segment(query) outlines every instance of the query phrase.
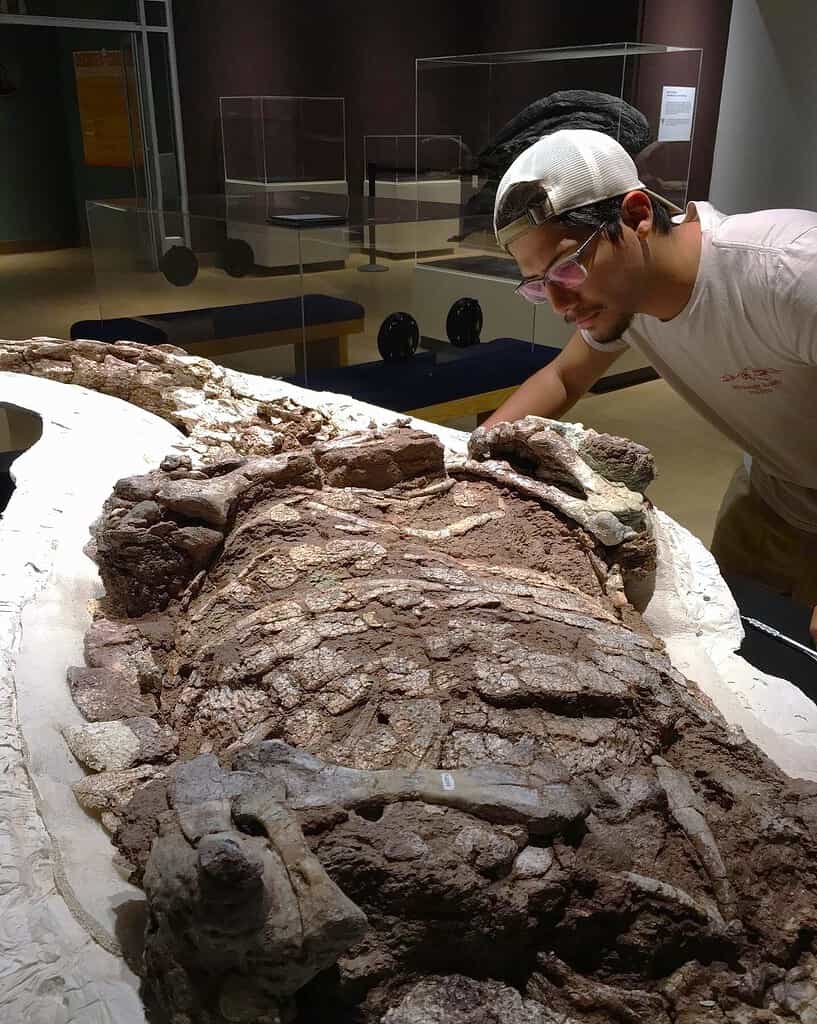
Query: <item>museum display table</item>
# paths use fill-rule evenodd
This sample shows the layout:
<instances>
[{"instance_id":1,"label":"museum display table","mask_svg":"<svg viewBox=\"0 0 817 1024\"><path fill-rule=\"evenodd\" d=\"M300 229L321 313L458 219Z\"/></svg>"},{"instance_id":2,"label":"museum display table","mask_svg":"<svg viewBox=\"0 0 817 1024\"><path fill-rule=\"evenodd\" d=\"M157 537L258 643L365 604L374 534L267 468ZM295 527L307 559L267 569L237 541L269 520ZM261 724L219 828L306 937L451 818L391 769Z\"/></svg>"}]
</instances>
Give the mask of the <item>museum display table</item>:
<instances>
[{"instance_id":1,"label":"museum display table","mask_svg":"<svg viewBox=\"0 0 817 1024\"><path fill-rule=\"evenodd\" d=\"M145 474L165 458L165 473L174 474L184 456L206 461L229 456L226 472L239 468L253 450L265 452L288 431L302 443L322 445L324 473L343 465L343 445L332 447L337 432L393 423L394 414L358 401L221 369L205 362L130 345L109 347L110 358L123 360L123 374L117 376L93 344L34 342L25 353L13 343L0 344L0 365L18 372L0 372L0 398L41 415L43 438L14 461L15 491L0 524L0 576L3 580L0 732L2 736L3 804L3 868L13 880L0 895L6 926L2 940L4 956L18 967L20 978L3 1006L16 1020L37 1015L64 1022L79 996L104 1024L142 1024L145 1012L137 995L137 980L125 965L122 950L140 929L141 891L122 880L114 866L107 834L76 804L70 785L85 777L60 735L82 721L65 680L65 666L81 662L83 637L100 591L95 565L81 552L90 526L117 480L128 474ZM792 685L755 671L734 654L742 636L737 611L710 556L696 540L660 512L653 513L659 567L643 619L666 645L674 666L696 682L723 715L790 773L817 780L817 707ZM444 443L446 463L453 468L464 459L467 435L413 420ZM337 498L336 522L353 532L338 534L339 550L366 543L353 537L361 525ZM459 487L453 508L470 530L493 519L494 513L476 516L468 507L473 498ZM311 585L326 589L326 580L310 566L308 543L302 552ZM286 525L293 513L280 506L270 520ZM564 425L565 434L581 447L582 428ZM143 408L101 392L118 390L143 404ZM55 1000L55 970L64 980ZM343 478L336 477L332 488L342 495ZM568 587L564 601L580 600ZM176 479L180 496L189 483ZM19 373L25 366L42 377ZM743 743L737 730L730 742ZM415 500L410 491L398 501ZM107 806L100 790L100 810Z\"/></svg>"}]
</instances>

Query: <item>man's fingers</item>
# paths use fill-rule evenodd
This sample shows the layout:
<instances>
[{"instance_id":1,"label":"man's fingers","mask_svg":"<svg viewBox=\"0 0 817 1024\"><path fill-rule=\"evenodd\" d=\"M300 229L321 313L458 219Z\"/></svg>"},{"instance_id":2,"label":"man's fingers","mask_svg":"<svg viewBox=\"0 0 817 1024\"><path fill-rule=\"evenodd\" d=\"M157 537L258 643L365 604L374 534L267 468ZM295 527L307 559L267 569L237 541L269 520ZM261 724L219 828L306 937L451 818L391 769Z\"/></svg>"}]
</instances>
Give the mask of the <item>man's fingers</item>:
<instances>
[{"instance_id":1,"label":"man's fingers","mask_svg":"<svg viewBox=\"0 0 817 1024\"><path fill-rule=\"evenodd\" d=\"M810 623L810 632L812 639L817 647L817 604L813 610L813 611Z\"/></svg>"}]
</instances>

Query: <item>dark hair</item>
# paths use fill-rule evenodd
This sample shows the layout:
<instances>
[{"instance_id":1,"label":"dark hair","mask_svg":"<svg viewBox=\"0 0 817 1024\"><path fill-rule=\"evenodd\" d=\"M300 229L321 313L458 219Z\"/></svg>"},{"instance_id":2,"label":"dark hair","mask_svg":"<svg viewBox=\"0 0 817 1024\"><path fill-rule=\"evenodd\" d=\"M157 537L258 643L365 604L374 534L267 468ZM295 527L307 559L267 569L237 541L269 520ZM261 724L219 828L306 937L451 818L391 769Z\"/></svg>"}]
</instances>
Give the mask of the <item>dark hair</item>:
<instances>
[{"instance_id":1,"label":"dark hair","mask_svg":"<svg viewBox=\"0 0 817 1024\"><path fill-rule=\"evenodd\" d=\"M614 243L622 237L621 225L622 195L568 211L554 218L553 223L576 225L593 229L604 228L607 236ZM529 208L545 201L547 197L546 191L538 181L519 182L510 188L503 198L497 213L497 228L501 229L526 213ZM655 230L661 234L668 234L673 226L670 213L664 205L649 197L651 205Z\"/></svg>"}]
</instances>

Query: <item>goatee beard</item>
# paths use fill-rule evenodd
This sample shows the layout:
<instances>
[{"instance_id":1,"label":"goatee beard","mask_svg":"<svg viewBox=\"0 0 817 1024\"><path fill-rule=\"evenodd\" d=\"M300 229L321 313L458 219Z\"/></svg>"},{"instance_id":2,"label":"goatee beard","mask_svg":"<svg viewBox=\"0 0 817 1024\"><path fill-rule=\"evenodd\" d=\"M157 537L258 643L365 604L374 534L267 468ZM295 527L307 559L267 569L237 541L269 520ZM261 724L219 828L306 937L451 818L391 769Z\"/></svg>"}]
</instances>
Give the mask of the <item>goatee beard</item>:
<instances>
[{"instance_id":1,"label":"goatee beard","mask_svg":"<svg viewBox=\"0 0 817 1024\"><path fill-rule=\"evenodd\" d=\"M634 318L634 314L629 314L619 319L613 324L601 335L597 334L592 330L589 332L594 341L600 344L606 344L615 342L620 340L623 334L630 326Z\"/></svg>"}]
</instances>

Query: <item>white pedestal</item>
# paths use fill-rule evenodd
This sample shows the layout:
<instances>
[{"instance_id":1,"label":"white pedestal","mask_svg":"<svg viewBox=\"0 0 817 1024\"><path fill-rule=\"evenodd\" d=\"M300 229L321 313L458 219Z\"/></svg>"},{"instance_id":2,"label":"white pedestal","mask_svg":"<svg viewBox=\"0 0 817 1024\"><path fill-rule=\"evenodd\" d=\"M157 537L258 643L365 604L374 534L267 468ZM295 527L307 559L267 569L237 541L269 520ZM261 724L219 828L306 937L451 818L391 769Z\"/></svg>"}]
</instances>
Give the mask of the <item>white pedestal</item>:
<instances>
[{"instance_id":1,"label":"white pedestal","mask_svg":"<svg viewBox=\"0 0 817 1024\"><path fill-rule=\"evenodd\" d=\"M376 250L378 254L400 258L412 257L417 253L421 254L451 250L454 243L449 240L460 231L459 217L441 220L413 221L408 223L378 224L376 228ZM443 203L461 205L461 183L457 178L425 181L376 181L376 198L399 199L411 201ZM368 227L365 232L365 245L372 245Z\"/></svg>"},{"instance_id":2,"label":"white pedestal","mask_svg":"<svg viewBox=\"0 0 817 1024\"><path fill-rule=\"evenodd\" d=\"M296 268L302 265L311 269L322 266L326 267L340 263L344 264L350 249L344 228L329 228L311 229L316 233L310 238L309 232L231 219L227 216L227 237L245 241L252 247L256 265L270 269L285 269ZM264 183L229 180L226 184L227 203L229 212L229 197L285 191L303 191L344 195L349 194L346 180Z\"/></svg>"}]
</instances>

